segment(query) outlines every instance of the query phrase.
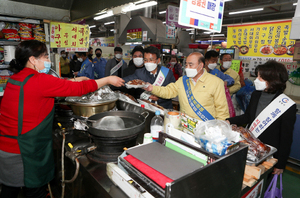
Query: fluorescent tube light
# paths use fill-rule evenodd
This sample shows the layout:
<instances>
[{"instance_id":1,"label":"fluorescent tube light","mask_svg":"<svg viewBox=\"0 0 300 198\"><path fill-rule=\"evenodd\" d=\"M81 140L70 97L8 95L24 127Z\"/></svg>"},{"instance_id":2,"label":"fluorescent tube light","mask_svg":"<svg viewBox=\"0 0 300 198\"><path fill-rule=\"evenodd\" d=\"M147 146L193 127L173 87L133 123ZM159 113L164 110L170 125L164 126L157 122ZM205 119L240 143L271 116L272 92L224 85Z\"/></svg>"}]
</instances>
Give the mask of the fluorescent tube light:
<instances>
[{"instance_id":1,"label":"fluorescent tube light","mask_svg":"<svg viewBox=\"0 0 300 198\"><path fill-rule=\"evenodd\" d=\"M166 24L165 20L164 22L161 23Z\"/></svg>"},{"instance_id":2,"label":"fluorescent tube light","mask_svg":"<svg viewBox=\"0 0 300 198\"><path fill-rule=\"evenodd\" d=\"M214 32L212 32L202 32L205 34L210 34Z\"/></svg>"},{"instance_id":3,"label":"fluorescent tube light","mask_svg":"<svg viewBox=\"0 0 300 198\"><path fill-rule=\"evenodd\" d=\"M193 31L195 29L192 28L190 29L186 29L186 31Z\"/></svg>"},{"instance_id":4,"label":"fluorescent tube light","mask_svg":"<svg viewBox=\"0 0 300 198\"><path fill-rule=\"evenodd\" d=\"M165 14L167 12L165 11L160 11L159 14Z\"/></svg>"},{"instance_id":5,"label":"fluorescent tube light","mask_svg":"<svg viewBox=\"0 0 300 198\"><path fill-rule=\"evenodd\" d=\"M195 34L192 32L188 33L191 34Z\"/></svg>"},{"instance_id":6,"label":"fluorescent tube light","mask_svg":"<svg viewBox=\"0 0 300 198\"><path fill-rule=\"evenodd\" d=\"M139 42L134 42L133 44L137 45L141 45L143 43Z\"/></svg>"},{"instance_id":7,"label":"fluorescent tube light","mask_svg":"<svg viewBox=\"0 0 300 198\"><path fill-rule=\"evenodd\" d=\"M114 29L109 30L112 31L114 31Z\"/></svg>"},{"instance_id":8,"label":"fluorescent tube light","mask_svg":"<svg viewBox=\"0 0 300 198\"><path fill-rule=\"evenodd\" d=\"M237 14L244 13L252 12L261 11L265 9L263 8L260 8L256 9L252 9L240 11L233 12L229 12L229 15Z\"/></svg>"},{"instance_id":9,"label":"fluorescent tube light","mask_svg":"<svg viewBox=\"0 0 300 198\"><path fill-rule=\"evenodd\" d=\"M132 43L127 43L126 41L125 45L132 45Z\"/></svg>"},{"instance_id":10,"label":"fluorescent tube light","mask_svg":"<svg viewBox=\"0 0 300 198\"><path fill-rule=\"evenodd\" d=\"M208 40L209 42L214 41L221 41L219 40Z\"/></svg>"},{"instance_id":11,"label":"fluorescent tube light","mask_svg":"<svg viewBox=\"0 0 300 198\"><path fill-rule=\"evenodd\" d=\"M94 20L98 20L112 16L113 16L113 11L112 10L108 10L106 13L98 16L94 17Z\"/></svg>"},{"instance_id":12,"label":"fluorescent tube light","mask_svg":"<svg viewBox=\"0 0 300 198\"><path fill-rule=\"evenodd\" d=\"M93 28L97 26L95 25L91 25L93 26L89 26L89 28Z\"/></svg>"},{"instance_id":13,"label":"fluorescent tube light","mask_svg":"<svg viewBox=\"0 0 300 198\"><path fill-rule=\"evenodd\" d=\"M293 6L296 6L297 4L298 3L293 3Z\"/></svg>"},{"instance_id":14,"label":"fluorescent tube light","mask_svg":"<svg viewBox=\"0 0 300 198\"><path fill-rule=\"evenodd\" d=\"M107 22L103 24L105 25L114 24L116 22L114 21L110 21L112 22Z\"/></svg>"},{"instance_id":15,"label":"fluorescent tube light","mask_svg":"<svg viewBox=\"0 0 300 198\"><path fill-rule=\"evenodd\" d=\"M131 5L132 6L128 6L122 9L122 12L127 12L137 10L143 8L149 7L152 6L157 5L157 2L155 1L150 1L145 3L139 4L137 5L136 3Z\"/></svg>"},{"instance_id":16,"label":"fluorescent tube light","mask_svg":"<svg viewBox=\"0 0 300 198\"><path fill-rule=\"evenodd\" d=\"M223 34L217 34L213 35L209 35L212 37L221 36L226 36Z\"/></svg>"},{"instance_id":17,"label":"fluorescent tube light","mask_svg":"<svg viewBox=\"0 0 300 198\"><path fill-rule=\"evenodd\" d=\"M135 2L135 4L139 4L147 1L149 0L142 0Z\"/></svg>"}]
</instances>

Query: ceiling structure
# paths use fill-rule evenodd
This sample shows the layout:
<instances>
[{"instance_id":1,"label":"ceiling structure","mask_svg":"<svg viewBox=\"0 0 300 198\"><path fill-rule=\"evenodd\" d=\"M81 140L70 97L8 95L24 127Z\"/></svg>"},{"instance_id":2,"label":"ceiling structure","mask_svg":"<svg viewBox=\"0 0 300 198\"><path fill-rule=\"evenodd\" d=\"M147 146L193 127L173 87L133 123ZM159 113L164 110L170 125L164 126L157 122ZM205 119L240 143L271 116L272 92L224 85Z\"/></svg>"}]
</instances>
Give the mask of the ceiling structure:
<instances>
[{"instance_id":1,"label":"ceiling structure","mask_svg":"<svg viewBox=\"0 0 300 198\"><path fill-rule=\"evenodd\" d=\"M221 34L225 36L214 38L215 39L223 39L227 37L227 25L267 21L288 19L292 19L294 15L296 7L293 3L297 3L297 0L226 0L225 5L222 30ZM101 11L122 5L131 2L135 2L138 0L119 0L115 1L99 0L80 1L78 0L42 0L44 1L36 0L10 0L15 2L19 2L60 9L69 10L70 16L69 21L73 22L81 19L85 19L86 23L90 25L96 25L96 27L91 29L91 37L102 37L113 36L115 33L109 30L114 29L114 24L104 25L104 23L114 21L116 16L112 16L101 20L94 20L93 18ZM181 0L157 0L158 4L152 7L152 12L151 17L165 22L165 14L159 14L159 12L166 10L168 5L179 6ZM195 40L208 40L211 38L209 34L204 34L205 30L196 30L195 35ZM230 15L229 12L241 11L251 9L256 9L259 8L263 8L263 11L252 12ZM130 17L139 16L144 16L145 12L145 8L130 12Z\"/></svg>"}]
</instances>

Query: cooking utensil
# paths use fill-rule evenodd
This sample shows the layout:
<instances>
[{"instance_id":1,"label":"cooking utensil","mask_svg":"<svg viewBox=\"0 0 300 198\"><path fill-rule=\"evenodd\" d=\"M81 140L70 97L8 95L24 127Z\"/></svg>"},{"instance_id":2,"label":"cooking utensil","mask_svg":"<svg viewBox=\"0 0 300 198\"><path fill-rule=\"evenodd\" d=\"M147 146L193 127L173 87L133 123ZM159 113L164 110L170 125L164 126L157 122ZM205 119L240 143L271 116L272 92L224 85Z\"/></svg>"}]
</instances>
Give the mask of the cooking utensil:
<instances>
[{"instance_id":1,"label":"cooking utensil","mask_svg":"<svg viewBox=\"0 0 300 198\"><path fill-rule=\"evenodd\" d=\"M148 112L144 112L140 114L134 112L124 111L111 111L109 112L104 112L96 114L88 118L87 122L89 127L89 133L95 136L102 137L120 137L133 135L138 133L144 130L145 125L145 121L149 114ZM93 126L94 121L90 121L93 120L98 121L98 120L103 118L106 116L118 116L123 119L123 120L125 124L125 129L112 130L108 130L98 129L94 127Z\"/></svg>"}]
</instances>

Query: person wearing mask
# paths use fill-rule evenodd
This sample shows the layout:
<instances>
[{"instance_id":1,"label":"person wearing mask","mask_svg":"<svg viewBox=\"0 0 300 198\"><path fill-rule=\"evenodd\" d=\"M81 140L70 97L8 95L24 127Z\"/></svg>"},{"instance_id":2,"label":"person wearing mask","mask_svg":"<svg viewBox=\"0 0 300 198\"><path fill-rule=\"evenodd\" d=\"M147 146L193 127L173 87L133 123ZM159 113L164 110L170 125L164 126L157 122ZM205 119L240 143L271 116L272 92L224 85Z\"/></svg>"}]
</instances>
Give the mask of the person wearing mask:
<instances>
[{"instance_id":1,"label":"person wearing mask","mask_svg":"<svg viewBox=\"0 0 300 198\"><path fill-rule=\"evenodd\" d=\"M131 75L124 78L123 78L125 82L127 82L135 79L139 79L157 86L166 86L171 83L176 81L172 72L172 71L165 67L159 65L157 64L161 61L160 57L160 53L158 49L155 47L151 46L144 49L144 63L145 67L140 68L142 69L137 69L134 74ZM173 109L172 101L170 98L166 99L159 98L155 96L148 92L143 91L145 92L139 92L141 100L142 99L144 99L149 100L154 102L157 101L157 104L165 108L166 109Z\"/></svg>"},{"instance_id":2,"label":"person wearing mask","mask_svg":"<svg viewBox=\"0 0 300 198\"><path fill-rule=\"evenodd\" d=\"M180 111L194 118L199 119L204 121L208 120L217 119L224 120L229 117L228 105L227 104L224 87L224 82L219 78L208 73L204 68L205 63L205 59L201 53L197 52L193 52L187 57L186 62L186 76L180 77L175 83L171 83L164 87L154 86L150 84L144 89L159 97L168 99L178 96L180 108Z\"/></svg>"},{"instance_id":3,"label":"person wearing mask","mask_svg":"<svg viewBox=\"0 0 300 198\"><path fill-rule=\"evenodd\" d=\"M131 75L135 73L135 70L140 69L144 66L143 61L143 56L144 48L141 46L135 46L131 53L132 55L132 60L129 61L128 67L124 69L123 76L124 77Z\"/></svg>"},{"instance_id":4,"label":"person wearing mask","mask_svg":"<svg viewBox=\"0 0 300 198\"><path fill-rule=\"evenodd\" d=\"M89 60L93 61L93 48L91 47L90 46L87 53L86 53Z\"/></svg>"},{"instance_id":5,"label":"person wearing mask","mask_svg":"<svg viewBox=\"0 0 300 198\"><path fill-rule=\"evenodd\" d=\"M172 71L175 78L175 80L179 80L177 79L182 76L182 66L179 62L178 64L178 59L176 55L172 55L170 59L170 61L167 65L166 67L170 69Z\"/></svg>"},{"instance_id":6,"label":"person wearing mask","mask_svg":"<svg viewBox=\"0 0 300 198\"><path fill-rule=\"evenodd\" d=\"M218 77L224 81L225 86L231 86L234 84L234 80L233 78L217 69L216 70L217 64L219 53L214 50L209 50L211 51L206 52L205 57L205 68L207 72Z\"/></svg>"},{"instance_id":7,"label":"person wearing mask","mask_svg":"<svg viewBox=\"0 0 300 198\"><path fill-rule=\"evenodd\" d=\"M80 71L81 65L82 63L78 61L76 54L75 54L70 62L70 69L72 72L74 76L74 72L76 72Z\"/></svg>"},{"instance_id":8,"label":"person wearing mask","mask_svg":"<svg viewBox=\"0 0 300 198\"><path fill-rule=\"evenodd\" d=\"M95 79L99 79L104 77L105 75L105 67L107 62L106 59L105 59L101 57L102 55L102 50L99 48L98 47L95 51L96 56L93 60L94 68L95 74L94 72Z\"/></svg>"},{"instance_id":9,"label":"person wearing mask","mask_svg":"<svg viewBox=\"0 0 300 198\"><path fill-rule=\"evenodd\" d=\"M77 60L80 62L82 62L80 71L78 72L74 72L74 75L79 77L83 76L87 77L91 79L94 79L94 65L93 65L91 60L86 57L86 52L76 52Z\"/></svg>"},{"instance_id":10,"label":"person wearing mask","mask_svg":"<svg viewBox=\"0 0 300 198\"><path fill-rule=\"evenodd\" d=\"M15 58L10 63L10 70L15 72L8 81L1 104L0 113L0 181L2 188L0 198L17 198L21 187L24 191L25 197L44 198L47 194L47 185L54 177L54 169L55 171L52 143L52 125L54 114L54 101L55 97L79 96L92 92L105 85L112 84L115 86L123 86L123 80L117 77L109 77L96 80L90 80L86 77L82 77L70 80L62 79L46 74L50 69L51 64L47 52L47 48L45 44L36 40L28 40L20 43L17 47L15 53Z\"/></svg>"},{"instance_id":11,"label":"person wearing mask","mask_svg":"<svg viewBox=\"0 0 300 198\"><path fill-rule=\"evenodd\" d=\"M105 68L105 76L109 76L114 75L122 78L123 76L123 72L126 67L127 69L127 63L121 58L123 57L122 52L122 48L120 47L115 47L114 50L114 58L108 60Z\"/></svg>"},{"instance_id":12,"label":"person wearing mask","mask_svg":"<svg viewBox=\"0 0 300 198\"><path fill-rule=\"evenodd\" d=\"M65 50L62 50L61 53L60 62L61 72L61 76L64 77L70 77L70 73L69 58L68 60L66 54Z\"/></svg>"},{"instance_id":13,"label":"person wearing mask","mask_svg":"<svg viewBox=\"0 0 300 198\"><path fill-rule=\"evenodd\" d=\"M229 75L230 76L234 79L234 83L233 85L229 87L229 91L231 95L232 95L240 90L241 87L240 78L237 72L230 68L230 67L232 63L232 58L230 54L226 53L225 53L221 55L220 60L221 66L217 67L217 68L225 74Z\"/></svg>"},{"instance_id":14,"label":"person wearing mask","mask_svg":"<svg viewBox=\"0 0 300 198\"><path fill-rule=\"evenodd\" d=\"M250 125L249 129L252 131L253 135L263 142L276 148L277 152L273 155L278 161L274 168L273 174L281 174L285 168L289 155L293 138L294 124L296 120L296 114L297 110L295 102L293 101L283 93L286 87L286 83L288 79L288 73L284 65L275 61L269 61L264 64L257 66L255 71L257 77L254 82L256 91L252 93L249 105L246 110L245 114L227 119L229 124L235 124L239 126Z\"/></svg>"}]
</instances>

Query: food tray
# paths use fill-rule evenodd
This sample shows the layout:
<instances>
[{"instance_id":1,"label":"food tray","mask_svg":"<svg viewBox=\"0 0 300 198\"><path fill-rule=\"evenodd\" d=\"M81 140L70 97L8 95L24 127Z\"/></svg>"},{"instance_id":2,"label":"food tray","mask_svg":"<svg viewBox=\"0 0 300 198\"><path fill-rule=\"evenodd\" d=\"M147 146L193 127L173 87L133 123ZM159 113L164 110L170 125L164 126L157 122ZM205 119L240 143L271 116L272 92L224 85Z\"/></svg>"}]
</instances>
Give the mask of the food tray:
<instances>
[{"instance_id":1,"label":"food tray","mask_svg":"<svg viewBox=\"0 0 300 198\"><path fill-rule=\"evenodd\" d=\"M131 85L126 83L125 85L127 89L136 88L134 89L141 88L147 87L147 84L143 85Z\"/></svg>"},{"instance_id":2,"label":"food tray","mask_svg":"<svg viewBox=\"0 0 300 198\"><path fill-rule=\"evenodd\" d=\"M117 93L119 97L119 100L130 103L135 105L139 104L138 103L134 101L127 96L121 93Z\"/></svg>"},{"instance_id":3,"label":"food tray","mask_svg":"<svg viewBox=\"0 0 300 198\"><path fill-rule=\"evenodd\" d=\"M276 148L267 144L264 144L269 147L270 147L270 152L264 156L257 160L256 161L252 161L247 159L246 162L247 165L251 165L255 164L255 166L256 166L260 164L264 161L269 157L274 154L277 150Z\"/></svg>"}]
</instances>

